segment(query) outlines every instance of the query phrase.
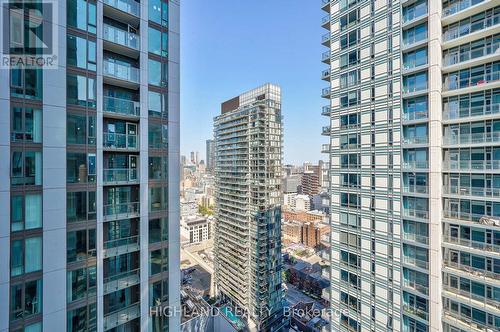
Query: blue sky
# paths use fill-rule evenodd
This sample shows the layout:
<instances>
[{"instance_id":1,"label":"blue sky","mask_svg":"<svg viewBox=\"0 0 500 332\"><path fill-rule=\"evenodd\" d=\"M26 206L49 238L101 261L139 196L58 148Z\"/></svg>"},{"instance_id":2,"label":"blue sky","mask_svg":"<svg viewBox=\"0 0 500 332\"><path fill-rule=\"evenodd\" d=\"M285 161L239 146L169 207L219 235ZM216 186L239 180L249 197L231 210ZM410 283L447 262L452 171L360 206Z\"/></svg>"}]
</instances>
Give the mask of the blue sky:
<instances>
[{"instance_id":1,"label":"blue sky","mask_svg":"<svg viewBox=\"0 0 500 332\"><path fill-rule=\"evenodd\" d=\"M327 31L320 27L321 18L325 13L320 10L320 0L183 0L181 8L181 153L188 156L190 151L198 151L205 158L205 140L212 137L213 118L220 111L220 103L266 82L278 84L282 89L282 110L284 117L284 159L286 163L300 164L305 161L315 162L324 156L320 153L322 143L327 143L327 138L320 135L321 127L328 124L327 118L320 115L322 107L328 102L320 97L321 89L328 84L320 79L321 71L327 67L320 62L322 52L327 49L320 44L321 35Z\"/></svg>"}]
</instances>

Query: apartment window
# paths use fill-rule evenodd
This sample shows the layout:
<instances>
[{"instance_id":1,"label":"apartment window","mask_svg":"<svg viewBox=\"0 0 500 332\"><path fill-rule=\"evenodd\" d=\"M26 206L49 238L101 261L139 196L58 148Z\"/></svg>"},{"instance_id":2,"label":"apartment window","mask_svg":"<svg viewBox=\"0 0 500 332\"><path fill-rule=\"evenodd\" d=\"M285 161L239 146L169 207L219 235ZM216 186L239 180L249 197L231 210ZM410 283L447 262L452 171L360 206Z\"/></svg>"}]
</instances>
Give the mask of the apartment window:
<instances>
[{"instance_id":1,"label":"apartment window","mask_svg":"<svg viewBox=\"0 0 500 332\"><path fill-rule=\"evenodd\" d=\"M96 180L96 155L89 153L90 154L83 153L67 152L67 183L94 183Z\"/></svg>"},{"instance_id":2,"label":"apartment window","mask_svg":"<svg viewBox=\"0 0 500 332\"><path fill-rule=\"evenodd\" d=\"M87 77L81 75L67 74L67 104L72 105L85 106L93 108L97 107L96 106L96 82L95 78Z\"/></svg>"},{"instance_id":3,"label":"apartment window","mask_svg":"<svg viewBox=\"0 0 500 332\"><path fill-rule=\"evenodd\" d=\"M422 48L411 52L404 53L403 56L403 67L406 71L407 70L421 66L426 65L428 62L428 49L426 48Z\"/></svg>"},{"instance_id":4,"label":"apartment window","mask_svg":"<svg viewBox=\"0 0 500 332\"><path fill-rule=\"evenodd\" d=\"M42 237L31 237L12 241L11 246L11 275L12 277L41 270L42 268Z\"/></svg>"},{"instance_id":5,"label":"apartment window","mask_svg":"<svg viewBox=\"0 0 500 332\"><path fill-rule=\"evenodd\" d=\"M356 9L340 17L340 25L341 31L345 30L357 23L359 18L359 9Z\"/></svg>"},{"instance_id":6,"label":"apartment window","mask_svg":"<svg viewBox=\"0 0 500 332\"><path fill-rule=\"evenodd\" d=\"M393 144L393 131L394 130L390 129L388 131L388 142L389 146L392 146Z\"/></svg>"},{"instance_id":7,"label":"apartment window","mask_svg":"<svg viewBox=\"0 0 500 332\"><path fill-rule=\"evenodd\" d=\"M359 148L361 145L361 135L356 133L352 134L340 135L340 149L352 149Z\"/></svg>"},{"instance_id":8,"label":"apartment window","mask_svg":"<svg viewBox=\"0 0 500 332\"><path fill-rule=\"evenodd\" d=\"M150 212L166 210L167 209L168 197L168 188L164 187L152 187L154 188L149 188L149 210Z\"/></svg>"},{"instance_id":9,"label":"apartment window","mask_svg":"<svg viewBox=\"0 0 500 332\"><path fill-rule=\"evenodd\" d=\"M67 272L67 304L84 298L88 296L95 295L96 291L96 268L94 265L93 267L83 268Z\"/></svg>"},{"instance_id":10,"label":"apartment window","mask_svg":"<svg viewBox=\"0 0 500 332\"><path fill-rule=\"evenodd\" d=\"M361 76L360 74L360 70L359 69L355 70L354 70L347 73L341 74L340 79L340 87L342 88L346 88L353 85L358 84Z\"/></svg>"},{"instance_id":11,"label":"apartment window","mask_svg":"<svg viewBox=\"0 0 500 332\"><path fill-rule=\"evenodd\" d=\"M86 144L95 146L96 142L96 117L93 115L86 115L82 113L77 114L67 113L67 144L71 144L86 145Z\"/></svg>"},{"instance_id":12,"label":"apartment window","mask_svg":"<svg viewBox=\"0 0 500 332\"><path fill-rule=\"evenodd\" d=\"M341 157L341 167L344 168L356 168L360 167L360 158L361 160L360 154L342 154Z\"/></svg>"},{"instance_id":13,"label":"apartment window","mask_svg":"<svg viewBox=\"0 0 500 332\"><path fill-rule=\"evenodd\" d=\"M25 69L17 67L18 68L12 68L10 72L11 76L11 80L10 84L11 90L11 96L20 98L27 99L41 100L43 95L43 87L42 83L43 75L41 69Z\"/></svg>"},{"instance_id":14,"label":"apartment window","mask_svg":"<svg viewBox=\"0 0 500 332\"><path fill-rule=\"evenodd\" d=\"M168 111L167 109L168 105L167 96L168 95L152 91L148 91L148 96L149 116L151 117L168 118Z\"/></svg>"},{"instance_id":15,"label":"apartment window","mask_svg":"<svg viewBox=\"0 0 500 332\"><path fill-rule=\"evenodd\" d=\"M158 61L150 59L148 61L148 72L149 84L157 86L166 86L167 84L167 76L168 64L166 63L162 63Z\"/></svg>"},{"instance_id":16,"label":"apartment window","mask_svg":"<svg viewBox=\"0 0 500 332\"><path fill-rule=\"evenodd\" d=\"M361 241L361 237L356 234L345 232L340 232L340 243L346 245L351 246L357 248L359 248Z\"/></svg>"},{"instance_id":17,"label":"apartment window","mask_svg":"<svg viewBox=\"0 0 500 332\"><path fill-rule=\"evenodd\" d=\"M12 151L11 170L11 183L13 186L24 185L42 185L42 152L38 151Z\"/></svg>"},{"instance_id":18,"label":"apartment window","mask_svg":"<svg viewBox=\"0 0 500 332\"><path fill-rule=\"evenodd\" d=\"M67 233L67 261L68 263L80 261L84 260L88 258L96 256L96 229L82 229L84 230L72 231Z\"/></svg>"},{"instance_id":19,"label":"apartment window","mask_svg":"<svg viewBox=\"0 0 500 332\"><path fill-rule=\"evenodd\" d=\"M168 54L168 36L167 32L162 32L149 26L148 31L148 42L149 52L157 55L166 57Z\"/></svg>"},{"instance_id":20,"label":"apartment window","mask_svg":"<svg viewBox=\"0 0 500 332\"><path fill-rule=\"evenodd\" d=\"M159 273L168 271L168 248L164 248L162 249L155 250L150 252L149 261L149 275L150 277Z\"/></svg>"},{"instance_id":21,"label":"apartment window","mask_svg":"<svg viewBox=\"0 0 500 332\"><path fill-rule=\"evenodd\" d=\"M151 244L168 240L168 219L166 218L159 218L155 219L149 220L149 243Z\"/></svg>"},{"instance_id":22,"label":"apartment window","mask_svg":"<svg viewBox=\"0 0 500 332\"><path fill-rule=\"evenodd\" d=\"M148 130L149 130L148 134L149 140L149 148L165 148L167 147L168 139L168 134L167 125L163 124L150 123L149 126Z\"/></svg>"},{"instance_id":23,"label":"apartment window","mask_svg":"<svg viewBox=\"0 0 500 332\"><path fill-rule=\"evenodd\" d=\"M11 232L34 229L42 227L42 194L35 194L17 195L13 194L11 197Z\"/></svg>"},{"instance_id":24,"label":"apartment window","mask_svg":"<svg viewBox=\"0 0 500 332\"><path fill-rule=\"evenodd\" d=\"M153 21L154 22L163 26L167 26L168 22L168 4L165 2L161 0L150 0L148 1L149 5L148 11L149 13L149 20Z\"/></svg>"},{"instance_id":25,"label":"apartment window","mask_svg":"<svg viewBox=\"0 0 500 332\"><path fill-rule=\"evenodd\" d=\"M85 190L81 192L67 192L67 212L66 214L68 222L77 222L91 220L96 220L96 192L92 191L86 192Z\"/></svg>"},{"instance_id":26,"label":"apartment window","mask_svg":"<svg viewBox=\"0 0 500 332\"><path fill-rule=\"evenodd\" d=\"M345 115L341 115L340 120L340 124L341 128L350 128L357 127L360 125L361 121L361 115L358 111L357 113L353 113Z\"/></svg>"},{"instance_id":27,"label":"apartment window","mask_svg":"<svg viewBox=\"0 0 500 332\"><path fill-rule=\"evenodd\" d=\"M353 228L359 228L359 227L361 223L361 218L359 215L343 212L341 212L340 215L340 223L343 225L349 226Z\"/></svg>"},{"instance_id":28,"label":"apartment window","mask_svg":"<svg viewBox=\"0 0 500 332\"><path fill-rule=\"evenodd\" d=\"M165 180L167 179L168 171L168 163L167 158L163 157L156 156L152 157L150 155L149 160L149 165L148 169L149 173L149 179L152 180Z\"/></svg>"},{"instance_id":29,"label":"apartment window","mask_svg":"<svg viewBox=\"0 0 500 332\"><path fill-rule=\"evenodd\" d=\"M346 93L342 93L340 96L340 106L342 107L346 107L353 106L359 104L360 98L360 92L359 90L355 90Z\"/></svg>"},{"instance_id":30,"label":"apartment window","mask_svg":"<svg viewBox=\"0 0 500 332\"><path fill-rule=\"evenodd\" d=\"M359 29L356 29L341 36L340 41L341 49L345 49L349 47L353 46L357 44L359 39Z\"/></svg>"},{"instance_id":31,"label":"apartment window","mask_svg":"<svg viewBox=\"0 0 500 332\"><path fill-rule=\"evenodd\" d=\"M403 44L407 46L425 40L427 37L427 23L423 23L415 27L403 31Z\"/></svg>"},{"instance_id":32,"label":"apartment window","mask_svg":"<svg viewBox=\"0 0 500 332\"><path fill-rule=\"evenodd\" d=\"M72 27L77 28L81 30L87 31L91 33L96 34L96 6L94 1L82 0L67 0L67 24Z\"/></svg>"},{"instance_id":33,"label":"apartment window","mask_svg":"<svg viewBox=\"0 0 500 332\"><path fill-rule=\"evenodd\" d=\"M11 286L10 297L11 297L10 304L10 316L12 321L28 318L34 315L42 313L42 280L37 280L29 281Z\"/></svg>"},{"instance_id":34,"label":"apartment window","mask_svg":"<svg viewBox=\"0 0 500 332\"><path fill-rule=\"evenodd\" d=\"M96 302L83 307L68 311L67 318L67 331L76 331L80 332L91 331L97 331L97 307Z\"/></svg>"},{"instance_id":35,"label":"apartment window","mask_svg":"<svg viewBox=\"0 0 500 332\"><path fill-rule=\"evenodd\" d=\"M96 71L96 44L94 41L84 38L71 35L67 35L67 64L70 66Z\"/></svg>"},{"instance_id":36,"label":"apartment window","mask_svg":"<svg viewBox=\"0 0 500 332\"><path fill-rule=\"evenodd\" d=\"M341 193L341 206L346 207L354 208L358 208L359 207L360 199L359 195L352 193Z\"/></svg>"},{"instance_id":37,"label":"apartment window","mask_svg":"<svg viewBox=\"0 0 500 332\"><path fill-rule=\"evenodd\" d=\"M360 59L360 51L356 49L344 54L340 56L340 68L343 69L350 66L353 66L359 63Z\"/></svg>"},{"instance_id":38,"label":"apartment window","mask_svg":"<svg viewBox=\"0 0 500 332\"><path fill-rule=\"evenodd\" d=\"M42 143L42 110L29 107L13 107L11 115L11 137L12 141L16 142L21 141L37 143Z\"/></svg>"},{"instance_id":39,"label":"apartment window","mask_svg":"<svg viewBox=\"0 0 500 332\"><path fill-rule=\"evenodd\" d=\"M404 93L411 93L421 91L427 89L428 85L428 75L426 71L415 74L403 77L403 89Z\"/></svg>"}]
</instances>

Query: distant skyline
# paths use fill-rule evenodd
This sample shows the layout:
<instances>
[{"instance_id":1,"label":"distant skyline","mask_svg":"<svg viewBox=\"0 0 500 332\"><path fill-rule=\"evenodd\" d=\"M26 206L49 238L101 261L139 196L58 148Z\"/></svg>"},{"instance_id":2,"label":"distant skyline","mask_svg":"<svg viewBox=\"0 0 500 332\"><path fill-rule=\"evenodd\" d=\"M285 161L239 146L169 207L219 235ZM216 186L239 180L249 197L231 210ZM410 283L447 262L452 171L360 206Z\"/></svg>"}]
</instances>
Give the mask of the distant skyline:
<instances>
[{"instance_id":1,"label":"distant skyline","mask_svg":"<svg viewBox=\"0 0 500 332\"><path fill-rule=\"evenodd\" d=\"M246 1L224 0L211 1L203 0L184 1L181 13L181 73L181 154L189 157L190 151L199 151L201 159L205 160L205 142L212 137L213 119L220 111L221 103L254 87L268 82L282 86L282 107L284 118L284 163L301 164L306 161L314 162L327 157L320 153L322 143L327 143L328 139L320 134L322 126L328 124L326 118L321 116L321 108L329 102L320 97L321 89L329 84L320 80L321 71L326 68L320 61L320 54L327 49L320 45L322 32L321 18L324 14L317 3L294 0L262 0Z\"/></svg>"}]
</instances>

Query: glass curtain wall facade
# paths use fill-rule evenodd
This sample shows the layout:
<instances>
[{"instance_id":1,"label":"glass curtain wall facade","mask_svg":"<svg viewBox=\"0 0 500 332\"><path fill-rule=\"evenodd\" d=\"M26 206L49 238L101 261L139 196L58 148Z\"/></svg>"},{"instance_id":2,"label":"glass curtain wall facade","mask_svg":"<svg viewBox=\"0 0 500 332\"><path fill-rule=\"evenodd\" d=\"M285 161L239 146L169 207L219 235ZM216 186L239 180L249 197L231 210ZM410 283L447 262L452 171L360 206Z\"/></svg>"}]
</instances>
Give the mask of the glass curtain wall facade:
<instances>
[{"instance_id":1,"label":"glass curtain wall facade","mask_svg":"<svg viewBox=\"0 0 500 332\"><path fill-rule=\"evenodd\" d=\"M498 2L485 0L469 1L449 1L323 0L322 7L327 13L321 25L329 31L323 36L322 43L330 49L322 55L322 61L330 66L321 77L331 85L321 93L329 102L321 112L331 121L322 131L329 139L330 173L332 266L329 272L333 289L325 294L333 309L349 309L331 320L331 331L444 331L451 332L496 330L500 328L498 281L499 250L497 177L498 169L495 159L498 113L498 58L500 23Z\"/></svg>"},{"instance_id":2,"label":"glass curtain wall facade","mask_svg":"<svg viewBox=\"0 0 500 332\"><path fill-rule=\"evenodd\" d=\"M2 76L1 101L9 116L1 116L0 146L3 160L0 182L1 206L0 219L4 221L0 230L1 250L9 259L0 262L0 270L9 272L0 276L0 298L9 300L0 306L0 330L23 331L163 331L180 324L180 317L168 318L149 317L150 306L163 305L179 306L179 244L178 167L179 151L179 1L152 0L139 2L132 0L66 0L57 7L59 68L45 70L20 67L2 71Z\"/></svg>"},{"instance_id":3,"label":"glass curtain wall facade","mask_svg":"<svg viewBox=\"0 0 500 332\"><path fill-rule=\"evenodd\" d=\"M281 205L282 127L281 100L281 90L277 85L266 84L221 104L221 113L214 120L216 182L215 235L215 282L217 294L222 305L226 305L244 310L249 328L264 331L279 330L286 322L283 313L283 306L281 246Z\"/></svg>"}]
</instances>

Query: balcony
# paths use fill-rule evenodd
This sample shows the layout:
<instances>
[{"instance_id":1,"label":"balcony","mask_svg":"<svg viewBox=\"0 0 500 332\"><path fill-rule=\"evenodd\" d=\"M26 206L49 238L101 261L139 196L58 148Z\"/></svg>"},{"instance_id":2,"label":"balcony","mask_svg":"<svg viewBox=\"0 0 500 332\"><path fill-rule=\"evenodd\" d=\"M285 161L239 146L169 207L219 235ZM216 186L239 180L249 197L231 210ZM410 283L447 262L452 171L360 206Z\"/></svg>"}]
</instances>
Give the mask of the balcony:
<instances>
[{"instance_id":1,"label":"balcony","mask_svg":"<svg viewBox=\"0 0 500 332\"><path fill-rule=\"evenodd\" d=\"M452 171L456 170L469 172L472 171L500 170L500 160L468 160L454 161L446 160L443 164L443 168L448 171Z\"/></svg>"},{"instance_id":2,"label":"balcony","mask_svg":"<svg viewBox=\"0 0 500 332\"><path fill-rule=\"evenodd\" d=\"M421 308L411 306L405 303L403 303L403 310L405 313L413 315L421 318L425 320L428 320L428 317L429 315L427 311Z\"/></svg>"},{"instance_id":3,"label":"balcony","mask_svg":"<svg viewBox=\"0 0 500 332\"><path fill-rule=\"evenodd\" d=\"M467 18L495 7L498 3L494 0L459 0L461 1L456 1L443 8L441 21L443 25L447 25L451 23L457 22L465 18Z\"/></svg>"},{"instance_id":4,"label":"balcony","mask_svg":"<svg viewBox=\"0 0 500 332\"><path fill-rule=\"evenodd\" d=\"M116 133L104 132L103 135L103 147L108 150L131 150L135 151L138 150L138 135L126 134L120 134Z\"/></svg>"},{"instance_id":5,"label":"balcony","mask_svg":"<svg viewBox=\"0 0 500 332\"><path fill-rule=\"evenodd\" d=\"M108 78L106 83L112 84L129 88L137 88L140 81L140 73L139 68L112 61L105 59L103 65L103 74Z\"/></svg>"},{"instance_id":6,"label":"balcony","mask_svg":"<svg viewBox=\"0 0 500 332\"><path fill-rule=\"evenodd\" d=\"M424 185L409 185L405 184L404 186L403 184L403 192L406 193L427 194L428 192L428 186Z\"/></svg>"},{"instance_id":7,"label":"balcony","mask_svg":"<svg viewBox=\"0 0 500 332\"><path fill-rule=\"evenodd\" d=\"M424 2L420 4L411 8L411 10L407 10L406 13L403 14L402 18L403 28L409 27L410 25L415 24L427 16L428 11L426 2Z\"/></svg>"},{"instance_id":8,"label":"balcony","mask_svg":"<svg viewBox=\"0 0 500 332\"><path fill-rule=\"evenodd\" d=\"M404 255L403 258L403 263L418 267L419 268L423 269L428 270L429 266L429 262L424 260L419 259L415 257L407 256Z\"/></svg>"},{"instance_id":9,"label":"balcony","mask_svg":"<svg viewBox=\"0 0 500 332\"><path fill-rule=\"evenodd\" d=\"M423 210L408 208L403 208L403 215L406 217L422 219L428 219L429 217L429 213L427 210Z\"/></svg>"},{"instance_id":10,"label":"balcony","mask_svg":"<svg viewBox=\"0 0 500 332\"><path fill-rule=\"evenodd\" d=\"M473 213L450 210L444 209L443 212L443 216L444 218L460 220L478 222L481 218L486 217L488 216L484 214L477 214Z\"/></svg>"},{"instance_id":11,"label":"balcony","mask_svg":"<svg viewBox=\"0 0 500 332\"><path fill-rule=\"evenodd\" d=\"M414 243L428 245L429 243L429 237L425 235L417 234L408 232L404 231L406 232L403 232L403 238L404 240L414 242Z\"/></svg>"},{"instance_id":12,"label":"balcony","mask_svg":"<svg viewBox=\"0 0 500 332\"><path fill-rule=\"evenodd\" d=\"M424 169L428 169L428 161L404 161L402 164L402 168L407 170Z\"/></svg>"},{"instance_id":13,"label":"balcony","mask_svg":"<svg viewBox=\"0 0 500 332\"><path fill-rule=\"evenodd\" d=\"M128 203L114 204L108 205L104 205L103 210L104 208L104 217L105 221L108 221L128 218L132 218L139 217L140 209L140 202L130 202Z\"/></svg>"},{"instance_id":14,"label":"balcony","mask_svg":"<svg viewBox=\"0 0 500 332\"><path fill-rule=\"evenodd\" d=\"M138 172L138 168L116 168L114 169L103 169L103 181L105 185L115 185L135 183L139 182Z\"/></svg>"},{"instance_id":15,"label":"balcony","mask_svg":"<svg viewBox=\"0 0 500 332\"><path fill-rule=\"evenodd\" d=\"M330 0L322 0L321 3L321 9L329 13L330 13Z\"/></svg>"},{"instance_id":16,"label":"balcony","mask_svg":"<svg viewBox=\"0 0 500 332\"><path fill-rule=\"evenodd\" d=\"M454 145L475 144L485 144L496 143L500 142L500 132L491 132L487 133L486 132L482 133L465 134L453 135L447 135L443 136L443 145Z\"/></svg>"},{"instance_id":17,"label":"balcony","mask_svg":"<svg viewBox=\"0 0 500 332\"><path fill-rule=\"evenodd\" d=\"M140 240L139 235L134 235L136 236L127 237L113 240L105 241L103 245L104 247L104 258L113 257L133 252L140 250L140 245L139 247Z\"/></svg>"},{"instance_id":18,"label":"balcony","mask_svg":"<svg viewBox=\"0 0 500 332\"><path fill-rule=\"evenodd\" d=\"M444 267L458 270L463 271L467 273L470 273L472 278L479 280L483 282L494 283L500 285L500 274L482 269L472 267L472 266L461 264L458 262L454 262L448 258L443 260Z\"/></svg>"},{"instance_id":19,"label":"balcony","mask_svg":"<svg viewBox=\"0 0 500 332\"><path fill-rule=\"evenodd\" d=\"M324 154L330 153L330 144L322 144L321 154L322 153L326 153Z\"/></svg>"},{"instance_id":20,"label":"balcony","mask_svg":"<svg viewBox=\"0 0 500 332\"><path fill-rule=\"evenodd\" d=\"M329 106L323 106L322 110L321 115L326 116L328 116L329 117L331 113L331 107Z\"/></svg>"},{"instance_id":21,"label":"balcony","mask_svg":"<svg viewBox=\"0 0 500 332\"><path fill-rule=\"evenodd\" d=\"M452 120L465 118L472 117L476 117L492 115L500 113L500 104L494 103L496 104L472 107L466 108L459 108L458 105L455 107L446 107L443 111L443 120Z\"/></svg>"},{"instance_id":22,"label":"balcony","mask_svg":"<svg viewBox=\"0 0 500 332\"><path fill-rule=\"evenodd\" d=\"M322 89L322 93L321 97L323 98L330 99L331 95L331 89L329 86L328 88L324 88Z\"/></svg>"},{"instance_id":23,"label":"balcony","mask_svg":"<svg viewBox=\"0 0 500 332\"><path fill-rule=\"evenodd\" d=\"M139 54L140 46L140 39L138 35L132 32L126 31L116 27L108 24L103 24L103 42L104 49L113 51L113 52L125 55L130 57L137 58Z\"/></svg>"},{"instance_id":24,"label":"balcony","mask_svg":"<svg viewBox=\"0 0 500 332\"><path fill-rule=\"evenodd\" d=\"M500 197L500 188L493 188L477 187L451 186L445 185L443 193L447 195L466 196L490 197Z\"/></svg>"},{"instance_id":25,"label":"balcony","mask_svg":"<svg viewBox=\"0 0 500 332\"><path fill-rule=\"evenodd\" d=\"M107 96L103 96L103 112L121 116L130 117L136 117L140 116L140 103L137 101L135 101L119 98Z\"/></svg>"},{"instance_id":26,"label":"balcony","mask_svg":"<svg viewBox=\"0 0 500 332\"><path fill-rule=\"evenodd\" d=\"M402 51L408 51L411 49L417 48L427 43L428 41L428 36L427 31L424 32L416 34L409 38L403 39L402 44Z\"/></svg>"},{"instance_id":27,"label":"balcony","mask_svg":"<svg viewBox=\"0 0 500 332\"><path fill-rule=\"evenodd\" d=\"M458 75L450 75L446 76L443 85L443 92L469 88L480 87L486 84L500 81L500 71L496 71L491 73L487 73L471 78L470 77L463 79L458 79Z\"/></svg>"},{"instance_id":28,"label":"balcony","mask_svg":"<svg viewBox=\"0 0 500 332\"><path fill-rule=\"evenodd\" d=\"M326 51L322 53L322 62L326 64L330 64L331 60L331 55L330 51Z\"/></svg>"},{"instance_id":29,"label":"balcony","mask_svg":"<svg viewBox=\"0 0 500 332\"><path fill-rule=\"evenodd\" d=\"M402 120L405 121L410 121L427 120L428 118L428 112L426 111L414 111L410 112L407 112L402 114Z\"/></svg>"},{"instance_id":30,"label":"balcony","mask_svg":"<svg viewBox=\"0 0 500 332\"><path fill-rule=\"evenodd\" d=\"M428 142L428 137L426 136L413 136L411 137L407 137L403 138L402 143L402 144L406 145L410 145L427 144Z\"/></svg>"},{"instance_id":31,"label":"balcony","mask_svg":"<svg viewBox=\"0 0 500 332\"><path fill-rule=\"evenodd\" d=\"M130 271L123 272L115 275L104 278L103 285L103 290L105 295L120 290L136 285L140 283L140 270L138 267L137 269Z\"/></svg>"},{"instance_id":32,"label":"balcony","mask_svg":"<svg viewBox=\"0 0 500 332\"><path fill-rule=\"evenodd\" d=\"M500 245L476 241L470 239L466 239L444 235L442 240L446 243L455 244L457 245L475 249L482 251L484 251L498 255L500 254Z\"/></svg>"},{"instance_id":33,"label":"balcony","mask_svg":"<svg viewBox=\"0 0 500 332\"><path fill-rule=\"evenodd\" d=\"M327 70L323 70L321 75L321 79L325 81L330 81L331 75L330 73L330 69L325 69Z\"/></svg>"},{"instance_id":34,"label":"balcony","mask_svg":"<svg viewBox=\"0 0 500 332\"><path fill-rule=\"evenodd\" d=\"M321 26L326 29L329 30L331 25L331 18L329 14L327 15L325 15L322 19Z\"/></svg>"},{"instance_id":35,"label":"balcony","mask_svg":"<svg viewBox=\"0 0 500 332\"><path fill-rule=\"evenodd\" d=\"M494 43L490 45L485 45L480 48L474 48L474 50L470 50L465 52L446 53L443 59L443 67L447 67L454 66L453 69L459 64L463 64L463 67L466 67L478 64L482 64L488 62L494 61L496 56L500 56L500 43ZM445 72L447 70L453 70L450 68L445 68Z\"/></svg>"},{"instance_id":36,"label":"balcony","mask_svg":"<svg viewBox=\"0 0 500 332\"><path fill-rule=\"evenodd\" d=\"M443 42L443 47L447 48L457 46L465 41L462 41L463 38L472 34L476 34L473 39L477 39L490 34L489 28L498 25L500 22L500 14L496 14L471 23L465 23L446 29L445 27L442 38Z\"/></svg>"},{"instance_id":37,"label":"balcony","mask_svg":"<svg viewBox=\"0 0 500 332\"><path fill-rule=\"evenodd\" d=\"M322 42L321 40L322 45L327 46L325 47L330 47L331 37L331 33L329 32L323 35L322 36Z\"/></svg>"},{"instance_id":38,"label":"balcony","mask_svg":"<svg viewBox=\"0 0 500 332\"><path fill-rule=\"evenodd\" d=\"M329 126L323 126L322 129L322 135L329 136L330 136L331 132L331 127Z\"/></svg>"},{"instance_id":39,"label":"balcony","mask_svg":"<svg viewBox=\"0 0 500 332\"><path fill-rule=\"evenodd\" d=\"M103 4L110 6L123 12L132 15L139 17L140 17L140 3L133 0L103 0Z\"/></svg>"},{"instance_id":40,"label":"balcony","mask_svg":"<svg viewBox=\"0 0 500 332\"><path fill-rule=\"evenodd\" d=\"M104 330L106 331L126 323L139 317L140 317L140 304L136 303L123 309L118 310L109 314L104 317Z\"/></svg>"}]
</instances>

